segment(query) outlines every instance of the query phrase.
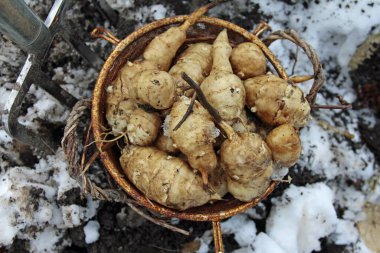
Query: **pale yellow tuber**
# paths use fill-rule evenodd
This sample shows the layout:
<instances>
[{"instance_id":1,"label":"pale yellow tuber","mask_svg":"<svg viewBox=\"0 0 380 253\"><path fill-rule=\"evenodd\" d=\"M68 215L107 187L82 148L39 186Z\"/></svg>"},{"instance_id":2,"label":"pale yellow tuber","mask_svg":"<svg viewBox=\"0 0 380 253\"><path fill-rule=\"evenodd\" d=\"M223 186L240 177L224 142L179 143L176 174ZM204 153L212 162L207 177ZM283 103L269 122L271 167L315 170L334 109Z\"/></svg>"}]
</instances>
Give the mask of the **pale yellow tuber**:
<instances>
[{"instance_id":1,"label":"pale yellow tuber","mask_svg":"<svg viewBox=\"0 0 380 253\"><path fill-rule=\"evenodd\" d=\"M169 72L173 77L176 84L177 90L177 95L185 94L192 95L192 89L187 92L183 92L190 86L182 79L181 74L184 72L189 75L192 79L198 83L201 83L210 72L212 64L212 58L211 53L212 45L205 43L198 43L192 44L180 55L175 65L172 66Z\"/></svg>"},{"instance_id":2,"label":"pale yellow tuber","mask_svg":"<svg viewBox=\"0 0 380 253\"><path fill-rule=\"evenodd\" d=\"M205 185L208 185L208 175L214 170L217 165L217 158L213 148L213 143L215 142L215 138L219 135L219 131L215 126L210 115L196 100L192 112L177 130L173 130L181 120L190 104L190 99L184 96L182 96L173 106L169 117L169 134L175 144L180 151L187 156L189 163L191 167L200 171Z\"/></svg>"},{"instance_id":3,"label":"pale yellow tuber","mask_svg":"<svg viewBox=\"0 0 380 253\"><path fill-rule=\"evenodd\" d=\"M127 124L127 135L130 143L136 145L144 146L149 145L153 143L157 137L161 126L161 120L158 113L148 113L142 109L138 108L132 112Z\"/></svg>"},{"instance_id":4,"label":"pale yellow tuber","mask_svg":"<svg viewBox=\"0 0 380 253\"><path fill-rule=\"evenodd\" d=\"M251 201L255 198L259 197L266 191L270 184L271 180L271 176L273 172L273 167L268 167L264 169L262 174L255 178L252 178L250 182L243 184L237 181L230 177L227 177L227 184L229 192L237 199L241 201L247 202Z\"/></svg>"},{"instance_id":5,"label":"pale yellow tuber","mask_svg":"<svg viewBox=\"0 0 380 253\"><path fill-rule=\"evenodd\" d=\"M173 79L171 75L165 71L155 70L146 70L141 72L133 78L129 87L129 93L132 98L136 99L137 102L143 104L148 104L156 109L166 109L171 107L174 101L175 97L175 84Z\"/></svg>"},{"instance_id":6,"label":"pale yellow tuber","mask_svg":"<svg viewBox=\"0 0 380 253\"><path fill-rule=\"evenodd\" d=\"M159 149L168 153L173 154L178 152L179 151L178 149L171 138L167 136L165 136L162 132L158 137L155 143L155 146Z\"/></svg>"},{"instance_id":7,"label":"pale yellow tuber","mask_svg":"<svg viewBox=\"0 0 380 253\"><path fill-rule=\"evenodd\" d=\"M273 164L270 150L263 139L258 134L252 133L244 133L239 135L234 134L232 138L227 140L223 143L220 151L221 163L222 167L228 175L227 180L229 192L236 198L242 201L250 201L254 198L260 196L268 186L270 182L270 177L273 171Z\"/></svg>"},{"instance_id":8,"label":"pale yellow tuber","mask_svg":"<svg viewBox=\"0 0 380 253\"><path fill-rule=\"evenodd\" d=\"M107 87L106 113L108 122L112 129L114 134L119 135L121 129L125 128L125 122L119 123L119 119L127 121L130 115L123 119L118 116L126 114L126 111L120 112L119 108L124 107L118 104L125 100L131 100L130 102L135 100L139 103L148 104L155 108L160 109L168 108L173 104L175 96L175 85L173 79L160 71L168 71L174 57L178 49L186 39L186 31L209 9L216 5L216 3L211 3L200 8L190 15L186 21L180 26L171 28L154 38L145 49L142 57L133 62L127 62L120 70L112 84ZM152 71L156 71L158 76L152 76Z\"/></svg>"},{"instance_id":9,"label":"pale yellow tuber","mask_svg":"<svg viewBox=\"0 0 380 253\"><path fill-rule=\"evenodd\" d=\"M223 143L220 150L220 164L227 176L228 190L232 193L234 197L242 201L249 201L258 196L266 189L270 182L270 176L273 170L273 165L271 152L267 145L260 135L251 132L237 133L234 130L228 123L221 118L216 109L211 106L202 92L201 88L184 73L183 77L196 92L200 102L207 110L211 114L213 119L228 138ZM238 187L233 186L238 184Z\"/></svg>"},{"instance_id":10,"label":"pale yellow tuber","mask_svg":"<svg viewBox=\"0 0 380 253\"><path fill-rule=\"evenodd\" d=\"M243 111L243 112L239 118L239 119L233 122L232 123L231 125L235 132L240 133L250 132L254 132L256 130L256 126L254 122L253 121L249 121L247 115L246 111Z\"/></svg>"},{"instance_id":11,"label":"pale yellow tuber","mask_svg":"<svg viewBox=\"0 0 380 253\"><path fill-rule=\"evenodd\" d=\"M112 131L113 135L118 136L126 132L127 128L128 121L132 113L137 107L136 103L132 100L128 99L124 100L122 100L114 105L115 104L110 104L112 103L107 104L106 113L106 117L108 124L112 127ZM108 96L109 100L110 100L115 97L112 96Z\"/></svg>"},{"instance_id":12,"label":"pale yellow tuber","mask_svg":"<svg viewBox=\"0 0 380 253\"><path fill-rule=\"evenodd\" d=\"M147 147L129 146L123 150L120 162L123 170L133 184L149 199L157 202L165 206L180 210L184 210L191 207L200 206L212 200L217 200L222 198L217 194L211 194L203 188L201 177L192 170L185 162L178 158L170 156L170 155L153 147Z\"/></svg>"},{"instance_id":13,"label":"pale yellow tuber","mask_svg":"<svg viewBox=\"0 0 380 253\"><path fill-rule=\"evenodd\" d=\"M173 59L175 56L180 46L185 42L186 38L186 33L189 28L205 13L211 8L215 6L219 2L214 2L201 7L191 14L185 21L181 26L175 26L170 28L166 31L160 34L153 39L145 49L143 55L143 59L156 63L160 70L168 71Z\"/></svg>"},{"instance_id":14,"label":"pale yellow tuber","mask_svg":"<svg viewBox=\"0 0 380 253\"><path fill-rule=\"evenodd\" d=\"M234 75L229 60L231 54L232 48L229 43L227 33L228 32L224 29L217 37L213 44L212 54L213 58L213 63L210 75L202 82L201 87L202 91L206 97L208 102L218 111L223 120L230 121L235 121L240 117L243 112L245 103L245 90L242 82L238 76Z\"/></svg>"},{"instance_id":15,"label":"pale yellow tuber","mask_svg":"<svg viewBox=\"0 0 380 253\"><path fill-rule=\"evenodd\" d=\"M298 134L292 125L288 124L283 124L273 129L268 135L266 141L268 145L272 152L273 159L277 164L279 166L285 167L289 167L295 164L299 158L301 153L301 142Z\"/></svg>"},{"instance_id":16,"label":"pale yellow tuber","mask_svg":"<svg viewBox=\"0 0 380 253\"><path fill-rule=\"evenodd\" d=\"M276 126L288 123L292 124L294 127L299 128L306 125L310 118L310 106L304 96L302 90L297 87L287 83L286 81L272 74L268 74L248 79L244 81L244 84L246 92L246 103L252 112L256 113L259 118L265 123L272 126Z\"/></svg>"},{"instance_id":17,"label":"pale yellow tuber","mask_svg":"<svg viewBox=\"0 0 380 253\"><path fill-rule=\"evenodd\" d=\"M253 77L265 74L266 72L266 60L265 56L259 47L253 43L249 42L245 42L240 44L232 50L232 53L230 59L232 67L234 71L240 78L244 80Z\"/></svg>"}]
</instances>

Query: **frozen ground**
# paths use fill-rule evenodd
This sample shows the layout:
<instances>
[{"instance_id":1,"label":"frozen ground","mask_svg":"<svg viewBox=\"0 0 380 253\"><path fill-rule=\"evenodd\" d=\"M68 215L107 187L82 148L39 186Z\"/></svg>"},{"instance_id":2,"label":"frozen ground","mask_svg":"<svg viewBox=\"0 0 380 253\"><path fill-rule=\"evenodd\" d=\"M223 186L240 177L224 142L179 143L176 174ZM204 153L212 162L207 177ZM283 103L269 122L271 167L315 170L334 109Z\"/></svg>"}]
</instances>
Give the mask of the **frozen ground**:
<instances>
[{"instance_id":1,"label":"frozen ground","mask_svg":"<svg viewBox=\"0 0 380 253\"><path fill-rule=\"evenodd\" d=\"M303 154L298 164L290 171L295 180L289 187L284 183L272 198L257 207L223 222L222 229L224 235L232 237L235 252L258 252L304 253L316 251L328 252L329 247L334 246L335 252L371 252L360 238L356 223L367 218L362 209L366 203L380 204L379 166L374 156L359 137L358 122L364 122L373 126L376 116L368 109L346 111L318 111L314 113L312 122L302 130ZM0 245L18 253L16 243L24 242L23 250L35 252L50 252L68 249L73 243L78 247L66 252L74 252L79 247L72 233L78 227L84 236L80 250L90 249L86 245L95 245L106 236L101 233L106 225L100 220L102 216L99 211L103 204L90 198L69 200L67 196L76 191L78 184L68 175L62 149L58 150L54 156L38 157L26 147L14 141L0 127ZM335 94L343 95L350 103L357 99L348 74L347 64L356 48L370 33L380 32L380 1L259 1L235 0L211 10L210 15L233 21L250 30L261 17L270 23L273 30L291 28L299 32L317 51L325 67L327 83L316 101L321 104L338 104ZM57 41L51 53L51 61L46 68L52 78L77 97L90 97L92 84L96 78L96 70L91 68L62 41ZM108 0L112 7L121 12L130 26L125 31L130 31L152 20L172 15L185 13L200 1L174 3L153 1ZM49 122L59 127L63 127L69 111L34 85L27 99L24 114L19 121L35 130ZM5 38L1 36L0 53L0 107L1 111L26 56ZM110 26L88 3L77 3L66 13L74 22L79 20L85 24L77 29L84 29L88 32L95 26ZM289 55L295 55L295 48L289 43L276 42L271 48L281 60L290 74L294 62ZM199 252L211 252L212 236L210 229L192 240L199 242L194 249ZM51 5L50 0L27 0L40 16L45 16ZM311 68L305 56L299 55L295 74L311 73ZM104 43L91 41L91 46L106 56L110 49ZM115 220L122 220L131 213L119 207ZM346 130L355 136L351 141L340 133ZM158 244L153 252L166 252ZM337 126L341 132L332 130L325 125ZM137 235L130 233L131 241ZM302 86L307 90L309 83Z\"/></svg>"}]
</instances>

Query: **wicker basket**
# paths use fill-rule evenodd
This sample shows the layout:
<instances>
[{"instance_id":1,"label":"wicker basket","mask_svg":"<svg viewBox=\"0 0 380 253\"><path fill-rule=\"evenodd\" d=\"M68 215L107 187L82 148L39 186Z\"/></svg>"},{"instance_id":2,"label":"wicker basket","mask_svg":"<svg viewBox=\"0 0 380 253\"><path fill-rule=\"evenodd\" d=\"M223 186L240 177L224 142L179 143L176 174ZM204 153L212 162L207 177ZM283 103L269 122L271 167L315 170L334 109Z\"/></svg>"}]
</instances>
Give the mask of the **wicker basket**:
<instances>
[{"instance_id":1,"label":"wicker basket","mask_svg":"<svg viewBox=\"0 0 380 253\"><path fill-rule=\"evenodd\" d=\"M91 114L92 126L92 132L98 149L90 160L99 155L105 168L115 182L138 204L152 211L168 217L175 217L181 219L197 221L209 221L213 223L215 252L224 252L220 225L220 221L244 211L256 205L270 194L277 186L278 182L272 182L263 195L249 202L241 202L233 198L182 211L171 209L149 200L130 182L123 172L119 160L120 152L115 148L109 148L102 146L101 141L105 132L103 125L107 126L105 115L106 88L112 81L121 67L128 61L133 61L141 54L146 46L157 34L161 33L170 27L182 23L188 16L177 16L150 23L134 32L121 41L104 29L98 28L91 33L95 37L100 37L116 45L100 72L93 94ZM324 81L321 64L313 49L304 41L300 39L294 31L290 30L272 33L268 38L262 41L256 36L242 28L229 22L220 19L208 17L202 17L188 32L187 40L185 44L199 42L212 42L221 30L226 27L231 44L236 44L246 41L254 42L260 47L280 77L291 82L292 79L288 77L280 63L267 47L271 43L278 39L286 39L300 46L309 58L313 66L314 75L310 76L314 79L314 83L307 97L310 104L314 104L316 94ZM75 137L73 133L74 125L79 118L77 110L89 107L90 101L84 101L74 109L66 129L63 144L66 153L72 167L78 166L78 157L75 142ZM97 198L116 201L126 197L116 189L101 190L91 183L85 175L85 171L81 171L81 182L86 190ZM84 165L81 170L86 170Z\"/></svg>"}]
</instances>

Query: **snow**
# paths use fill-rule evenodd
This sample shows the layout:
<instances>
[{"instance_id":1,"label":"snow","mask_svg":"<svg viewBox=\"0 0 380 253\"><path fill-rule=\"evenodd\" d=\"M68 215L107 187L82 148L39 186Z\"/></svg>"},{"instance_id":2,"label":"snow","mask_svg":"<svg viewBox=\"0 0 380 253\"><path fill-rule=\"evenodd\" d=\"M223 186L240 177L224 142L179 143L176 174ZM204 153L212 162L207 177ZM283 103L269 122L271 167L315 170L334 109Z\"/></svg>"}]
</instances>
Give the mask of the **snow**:
<instances>
[{"instance_id":1,"label":"snow","mask_svg":"<svg viewBox=\"0 0 380 253\"><path fill-rule=\"evenodd\" d=\"M251 246L252 251L256 253L286 253L277 243L266 234L262 232L258 234L255 240ZM239 251L234 251L237 252Z\"/></svg>"},{"instance_id":2,"label":"snow","mask_svg":"<svg viewBox=\"0 0 380 253\"><path fill-rule=\"evenodd\" d=\"M74 205L58 205L58 202L65 191L79 186L77 182L68 176L67 168L62 150L58 150L56 154L40 160L33 168L23 167L12 167L0 175L0 221L1 225L0 236L0 245L10 245L16 236L25 239L30 240L32 249L35 248L34 252L50 251L56 248L56 244L65 233L65 228L77 226L91 218L96 214L96 210L98 206L98 202L88 198L86 207ZM24 233L26 229L30 233Z\"/></svg>"},{"instance_id":3,"label":"snow","mask_svg":"<svg viewBox=\"0 0 380 253\"><path fill-rule=\"evenodd\" d=\"M157 20L165 18L166 14L166 10L167 11L165 7L164 6L160 4L155 4L157 5L153 5L149 8L151 8L151 11L153 14L154 19Z\"/></svg>"},{"instance_id":4,"label":"snow","mask_svg":"<svg viewBox=\"0 0 380 253\"><path fill-rule=\"evenodd\" d=\"M297 187L292 185L286 190L281 198L272 200L274 205L272 209L266 224L266 233L287 252L302 253L311 252L314 250L320 250L320 243L319 239L329 235L335 230L338 220L333 204L333 194L332 190L322 183L311 185L304 187Z\"/></svg>"},{"instance_id":5,"label":"snow","mask_svg":"<svg viewBox=\"0 0 380 253\"><path fill-rule=\"evenodd\" d=\"M254 222L248 218L248 216L244 214L239 214L222 223L221 228L223 234L229 234L233 233L235 241L242 247L247 246L253 241L256 235L256 227Z\"/></svg>"},{"instance_id":6,"label":"snow","mask_svg":"<svg viewBox=\"0 0 380 253\"><path fill-rule=\"evenodd\" d=\"M331 236L331 239L338 245L347 245L355 243L358 239L359 235L354 223L354 222L346 220L339 219L334 232Z\"/></svg>"},{"instance_id":7,"label":"snow","mask_svg":"<svg viewBox=\"0 0 380 253\"><path fill-rule=\"evenodd\" d=\"M90 244L97 241L99 237L99 232L100 224L96 221L92 221L91 219L84 227L85 239L85 243Z\"/></svg>"},{"instance_id":8,"label":"snow","mask_svg":"<svg viewBox=\"0 0 380 253\"><path fill-rule=\"evenodd\" d=\"M234 253L294 253L307 253L320 250L322 238L337 245L344 245L348 252L371 253L360 238L355 223L365 218L363 207L366 202L380 203L379 165L374 156L360 138L358 123L362 122L371 126L375 124L374 113L367 109L346 111L314 111L311 123L300 131L303 149L301 159L295 169L298 174L308 170L322 182L302 186L292 184L282 194L271 199L271 209L262 203L255 207L222 222L222 234L231 234L239 247ZM84 225L85 241L89 244L99 240L99 223L92 219L96 216L99 202L87 197L84 205L60 203L66 193L80 185L69 175L62 148L53 156L39 157L35 165L25 166L16 145L0 125L0 246L9 247L16 238L27 240L30 244L30 252L55 252L72 243L66 237L67 229ZM279 0L235 0L213 9L210 15L229 19L237 15L244 20L244 11L251 12L257 3L273 30L292 28L315 48L324 66L325 72L336 71L338 75L328 75L325 86L317 98L318 104L336 104L335 94L341 95L350 102L355 101L356 95L348 74L348 62L357 47L371 31L380 31L380 1L361 1L302 1L294 0L294 6ZM70 111L36 85L32 85L27 99L33 102L19 119L21 123L33 129L39 129L41 120L64 125ZM87 66L73 66L68 64L53 68L52 79L77 98L91 97L91 86L96 78L98 71ZM2 73L0 77L0 113L15 82L16 76L25 60L25 55L7 39L0 37L0 66ZM122 12L140 27L150 21L174 15L170 5L164 3L141 6L130 11L138 1L130 0L106 0L112 7ZM288 56L295 53L295 47L290 42L274 42L270 47L290 74L294 61ZM310 74L311 69L308 60L300 51L294 74ZM72 51L65 42L56 42L51 51L51 59ZM209 230L196 240L202 242L198 252L209 252L213 232ZM348 139L341 134L325 128L326 123L354 135L353 139ZM75 7L68 10L67 15L74 18L85 14ZM89 45L105 48L106 42L90 42ZM30 0L26 2L36 8L42 4L37 0ZM300 86L306 93L310 87L311 81ZM274 177L282 178L288 171L282 170ZM264 231L256 225L258 220L266 225ZM39 12L46 13L48 5L37 8ZM171 118L167 117L163 126L164 131ZM336 210L340 210L339 217Z\"/></svg>"},{"instance_id":9,"label":"snow","mask_svg":"<svg viewBox=\"0 0 380 253\"><path fill-rule=\"evenodd\" d=\"M108 3L112 8L117 10L121 8L129 8L133 6L134 2L134 0L107 0Z\"/></svg>"}]
</instances>

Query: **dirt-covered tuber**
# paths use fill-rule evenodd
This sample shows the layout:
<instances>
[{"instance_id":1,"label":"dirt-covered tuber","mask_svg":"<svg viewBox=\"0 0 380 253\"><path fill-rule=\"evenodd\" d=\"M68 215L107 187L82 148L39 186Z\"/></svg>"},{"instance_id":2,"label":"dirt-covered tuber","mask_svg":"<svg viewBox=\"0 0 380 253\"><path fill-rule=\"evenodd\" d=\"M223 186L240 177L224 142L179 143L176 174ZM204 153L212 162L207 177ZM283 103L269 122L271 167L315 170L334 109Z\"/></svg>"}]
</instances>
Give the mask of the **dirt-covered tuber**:
<instances>
[{"instance_id":1,"label":"dirt-covered tuber","mask_svg":"<svg viewBox=\"0 0 380 253\"><path fill-rule=\"evenodd\" d=\"M272 126L276 126L288 123L293 125L294 127L299 128L306 125L310 118L310 106L305 98L301 89L293 85L289 84L284 80L272 74L268 74L251 78L244 81L244 84L246 92L246 103L252 112L256 113L259 118L265 123Z\"/></svg>"},{"instance_id":2,"label":"dirt-covered tuber","mask_svg":"<svg viewBox=\"0 0 380 253\"><path fill-rule=\"evenodd\" d=\"M202 106L198 101L195 101L193 111L178 129L174 130L178 123L183 117L190 103L190 99L184 96L182 96L173 106L169 117L169 134L178 149L187 156L189 163L191 167L200 171L202 176L203 181L206 186L208 183L208 176L217 167L217 158L213 146L215 139L219 134L219 131L216 127L209 113Z\"/></svg>"},{"instance_id":3,"label":"dirt-covered tuber","mask_svg":"<svg viewBox=\"0 0 380 253\"><path fill-rule=\"evenodd\" d=\"M266 72L266 60L265 56L259 47L253 43L249 42L245 42L240 44L232 50L232 53L230 59L232 67L234 71L240 78L244 80L253 77L265 74Z\"/></svg>"},{"instance_id":4,"label":"dirt-covered tuber","mask_svg":"<svg viewBox=\"0 0 380 253\"><path fill-rule=\"evenodd\" d=\"M203 188L202 180L199 174L194 173L192 169L181 159L173 157L162 151L153 147L147 147L129 146L123 150L120 160L121 166L131 182L150 199L168 207L183 210L193 207L205 204L211 200L220 200L222 196L215 194L212 195Z\"/></svg>"},{"instance_id":5,"label":"dirt-covered tuber","mask_svg":"<svg viewBox=\"0 0 380 253\"><path fill-rule=\"evenodd\" d=\"M122 101L131 100L127 103L132 103L132 101L143 104L148 104L157 109L163 109L171 107L174 101L176 93L174 81L170 75L163 71L168 71L177 51L186 39L186 31L209 9L216 5L211 3L198 9L188 17L188 18L182 25L173 27L155 37L146 47L142 56L133 62L128 61L119 71L114 81L107 88L106 113L108 122L112 129L113 134L118 135L122 133L121 129L125 129L126 122L119 123L119 120L127 121L130 116L126 114L131 110L126 110L120 111ZM121 115L127 115L122 119Z\"/></svg>"},{"instance_id":6,"label":"dirt-covered tuber","mask_svg":"<svg viewBox=\"0 0 380 253\"><path fill-rule=\"evenodd\" d=\"M146 70L141 72L133 78L129 87L129 92L130 96L134 98L139 103L144 104L148 104L156 109L166 109L171 107L174 102L176 90L175 84L173 79L171 75L165 71L155 70Z\"/></svg>"},{"instance_id":7,"label":"dirt-covered tuber","mask_svg":"<svg viewBox=\"0 0 380 253\"><path fill-rule=\"evenodd\" d=\"M301 141L297 132L293 126L289 124L283 124L273 129L267 136L266 141L268 145L272 152L273 159L277 164L279 166L285 167L289 167L295 164L299 158L301 153Z\"/></svg>"},{"instance_id":8,"label":"dirt-covered tuber","mask_svg":"<svg viewBox=\"0 0 380 253\"><path fill-rule=\"evenodd\" d=\"M173 154L179 152L178 148L176 146L173 141L170 137L165 135L162 132L158 137L155 143L155 146L159 149L168 153Z\"/></svg>"},{"instance_id":9,"label":"dirt-covered tuber","mask_svg":"<svg viewBox=\"0 0 380 253\"><path fill-rule=\"evenodd\" d=\"M127 135L130 143L135 145L146 146L152 144L156 139L158 135L161 125L161 120L158 113L148 113L142 109L138 108L132 112L127 124Z\"/></svg>"},{"instance_id":10,"label":"dirt-covered tuber","mask_svg":"<svg viewBox=\"0 0 380 253\"><path fill-rule=\"evenodd\" d=\"M208 101L219 113L222 118L227 121L237 121L243 112L245 103L245 90L242 82L238 76L234 75L229 60L231 54L232 48L228 40L227 31L223 30L217 37L213 44L212 52L213 62L211 73L201 84L201 88Z\"/></svg>"},{"instance_id":11,"label":"dirt-covered tuber","mask_svg":"<svg viewBox=\"0 0 380 253\"><path fill-rule=\"evenodd\" d=\"M175 65L172 66L169 72L173 77L176 84L177 90L177 94L189 94L190 96L192 89L187 92L183 92L190 86L182 79L181 74L184 72L188 74L192 79L198 83L201 83L210 72L212 64L212 58L211 53L212 45L205 43L197 43L195 44L191 44L180 56L177 61Z\"/></svg>"},{"instance_id":12,"label":"dirt-covered tuber","mask_svg":"<svg viewBox=\"0 0 380 253\"><path fill-rule=\"evenodd\" d=\"M273 171L273 164L270 150L264 140L258 134L252 133L244 133L242 134L235 134L223 143L220 151L221 165L227 175L228 191L236 198L242 201L250 201L254 198L260 196L267 188L270 182L270 177Z\"/></svg>"}]
</instances>

